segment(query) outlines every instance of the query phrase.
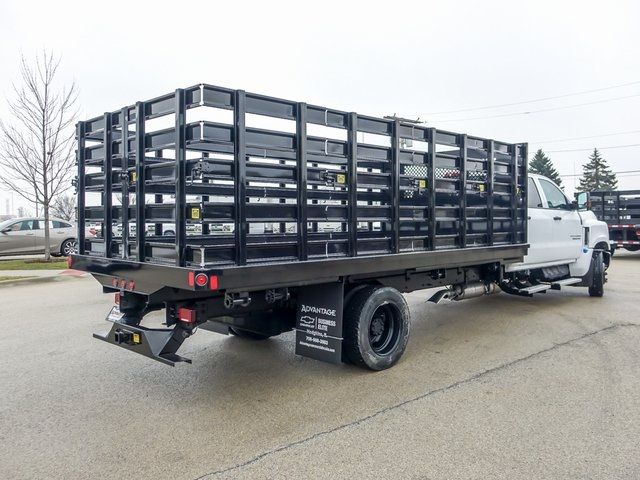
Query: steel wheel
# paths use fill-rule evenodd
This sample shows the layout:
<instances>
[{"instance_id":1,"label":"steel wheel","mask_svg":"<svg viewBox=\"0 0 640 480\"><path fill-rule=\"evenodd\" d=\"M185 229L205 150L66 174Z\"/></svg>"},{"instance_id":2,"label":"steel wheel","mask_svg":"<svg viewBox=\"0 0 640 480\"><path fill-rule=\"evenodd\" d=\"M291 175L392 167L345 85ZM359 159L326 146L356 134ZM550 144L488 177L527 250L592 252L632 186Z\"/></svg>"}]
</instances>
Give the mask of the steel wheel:
<instances>
[{"instance_id":1,"label":"steel wheel","mask_svg":"<svg viewBox=\"0 0 640 480\"><path fill-rule=\"evenodd\" d=\"M369 331L369 342L372 349L377 355L387 355L394 350L399 339L399 322L398 318L401 313L392 305L388 303L377 308L371 320Z\"/></svg>"}]
</instances>

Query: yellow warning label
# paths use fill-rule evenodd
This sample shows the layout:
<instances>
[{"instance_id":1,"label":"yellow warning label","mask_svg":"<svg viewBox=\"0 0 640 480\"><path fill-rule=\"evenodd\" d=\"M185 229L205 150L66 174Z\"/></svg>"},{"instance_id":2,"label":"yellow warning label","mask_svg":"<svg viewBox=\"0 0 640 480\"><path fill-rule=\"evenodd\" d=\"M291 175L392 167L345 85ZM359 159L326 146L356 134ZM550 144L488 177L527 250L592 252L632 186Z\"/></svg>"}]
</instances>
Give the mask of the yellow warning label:
<instances>
[{"instance_id":1,"label":"yellow warning label","mask_svg":"<svg viewBox=\"0 0 640 480\"><path fill-rule=\"evenodd\" d=\"M133 333L132 336L132 343L136 344L140 344L141 343L140 334L138 333Z\"/></svg>"},{"instance_id":2,"label":"yellow warning label","mask_svg":"<svg viewBox=\"0 0 640 480\"><path fill-rule=\"evenodd\" d=\"M418 182L418 187L421 188L426 188L426 180L424 179L420 179Z\"/></svg>"},{"instance_id":3,"label":"yellow warning label","mask_svg":"<svg viewBox=\"0 0 640 480\"><path fill-rule=\"evenodd\" d=\"M484 184L480 184L479 186L479 190L480 192L484 192L485 190L485 186Z\"/></svg>"},{"instance_id":4,"label":"yellow warning label","mask_svg":"<svg viewBox=\"0 0 640 480\"><path fill-rule=\"evenodd\" d=\"M199 219L200 217L200 208L198 207L192 207L191 209L191 213L190 218L193 219Z\"/></svg>"},{"instance_id":5,"label":"yellow warning label","mask_svg":"<svg viewBox=\"0 0 640 480\"><path fill-rule=\"evenodd\" d=\"M137 173L135 172L131 172L131 180L132 182L136 182L137 178Z\"/></svg>"},{"instance_id":6,"label":"yellow warning label","mask_svg":"<svg viewBox=\"0 0 640 480\"><path fill-rule=\"evenodd\" d=\"M346 175L344 174L337 174L336 178L336 182L340 184L345 184L346 182Z\"/></svg>"}]
</instances>

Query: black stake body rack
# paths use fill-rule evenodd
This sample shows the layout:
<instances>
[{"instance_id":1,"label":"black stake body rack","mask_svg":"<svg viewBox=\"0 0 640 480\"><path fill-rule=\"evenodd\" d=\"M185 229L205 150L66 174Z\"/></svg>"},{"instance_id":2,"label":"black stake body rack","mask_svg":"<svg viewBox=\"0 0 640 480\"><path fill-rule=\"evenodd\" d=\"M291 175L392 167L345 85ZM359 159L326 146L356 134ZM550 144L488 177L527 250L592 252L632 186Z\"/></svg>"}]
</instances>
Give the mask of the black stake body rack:
<instances>
[{"instance_id":1,"label":"black stake body rack","mask_svg":"<svg viewBox=\"0 0 640 480\"><path fill-rule=\"evenodd\" d=\"M77 166L79 254L157 264L222 268L263 263L277 263L520 244L526 243L526 144L510 144L407 123L397 119L383 119L219 87L201 84L77 123ZM84 233L93 226L96 237Z\"/></svg>"},{"instance_id":2,"label":"black stake body rack","mask_svg":"<svg viewBox=\"0 0 640 480\"><path fill-rule=\"evenodd\" d=\"M598 219L606 222L610 225L640 225L640 190L632 190L620 191L615 190L611 191L594 191L590 192L591 209L596 215Z\"/></svg>"}]
</instances>

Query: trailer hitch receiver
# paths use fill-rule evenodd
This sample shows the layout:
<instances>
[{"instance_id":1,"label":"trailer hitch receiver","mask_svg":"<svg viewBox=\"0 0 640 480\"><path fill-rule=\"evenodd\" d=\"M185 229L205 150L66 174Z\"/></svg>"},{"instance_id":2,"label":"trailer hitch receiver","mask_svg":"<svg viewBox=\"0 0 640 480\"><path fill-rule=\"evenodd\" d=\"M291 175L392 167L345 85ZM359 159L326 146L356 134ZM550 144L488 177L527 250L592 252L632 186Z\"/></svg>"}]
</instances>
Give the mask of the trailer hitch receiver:
<instances>
[{"instance_id":1,"label":"trailer hitch receiver","mask_svg":"<svg viewBox=\"0 0 640 480\"><path fill-rule=\"evenodd\" d=\"M174 367L177 362L191 363L191 360L176 354L183 341L191 335L190 331L178 325L172 329L156 329L114 322L109 332L103 334L97 333L92 334L94 338L110 343L161 362Z\"/></svg>"}]
</instances>

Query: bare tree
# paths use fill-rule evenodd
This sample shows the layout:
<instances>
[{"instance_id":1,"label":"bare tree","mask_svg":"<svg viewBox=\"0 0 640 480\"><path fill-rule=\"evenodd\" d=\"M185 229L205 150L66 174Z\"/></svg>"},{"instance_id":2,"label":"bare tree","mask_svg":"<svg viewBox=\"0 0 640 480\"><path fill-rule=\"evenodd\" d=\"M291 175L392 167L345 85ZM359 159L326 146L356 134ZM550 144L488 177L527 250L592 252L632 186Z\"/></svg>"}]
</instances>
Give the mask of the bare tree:
<instances>
[{"instance_id":1,"label":"bare tree","mask_svg":"<svg viewBox=\"0 0 640 480\"><path fill-rule=\"evenodd\" d=\"M76 199L74 195L58 195L51 205L51 211L53 215L59 218L69 221L73 221L76 216Z\"/></svg>"},{"instance_id":2,"label":"bare tree","mask_svg":"<svg viewBox=\"0 0 640 480\"><path fill-rule=\"evenodd\" d=\"M49 210L54 198L68 189L74 168L75 158L74 154L75 134L73 126L77 111L75 107L78 92L75 82L67 87L58 88L54 82L61 58L55 58L52 53L43 52L42 57L37 56L32 66L25 57L21 56L21 85L13 87L13 98L7 100L11 120L0 122L0 166L4 171L0 179L1 183L33 204L42 206L45 220L45 260L50 260L49 221Z\"/></svg>"}]
</instances>

